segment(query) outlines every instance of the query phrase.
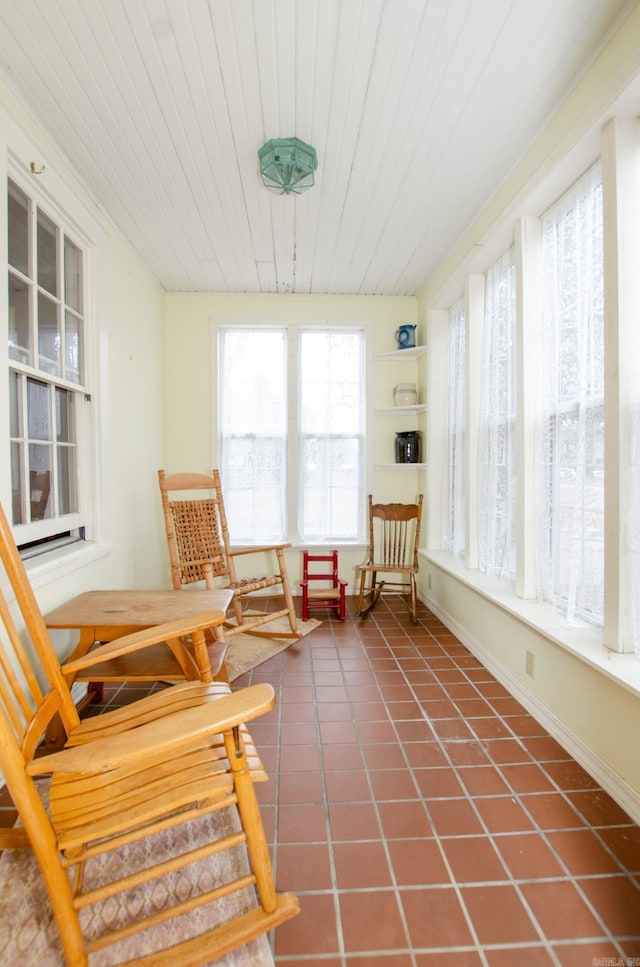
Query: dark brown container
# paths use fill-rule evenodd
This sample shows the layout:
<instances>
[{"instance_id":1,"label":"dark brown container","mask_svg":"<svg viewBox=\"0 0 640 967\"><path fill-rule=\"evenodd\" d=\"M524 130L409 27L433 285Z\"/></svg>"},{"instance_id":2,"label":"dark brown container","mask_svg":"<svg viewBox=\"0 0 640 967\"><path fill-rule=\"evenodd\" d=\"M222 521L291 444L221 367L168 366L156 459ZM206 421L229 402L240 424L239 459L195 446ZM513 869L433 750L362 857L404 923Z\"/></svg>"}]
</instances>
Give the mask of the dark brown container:
<instances>
[{"instance_id":1,"label":"dark brown container","mask_svg":"<svg viewBox=\"0 0 640 967\"><path fill-rule=\"evenodd\" d=\"M421 462L421 433L417 431L406 431L396 433L395 450L397 464L409 464Z\"/></svg>"}]
</instances>

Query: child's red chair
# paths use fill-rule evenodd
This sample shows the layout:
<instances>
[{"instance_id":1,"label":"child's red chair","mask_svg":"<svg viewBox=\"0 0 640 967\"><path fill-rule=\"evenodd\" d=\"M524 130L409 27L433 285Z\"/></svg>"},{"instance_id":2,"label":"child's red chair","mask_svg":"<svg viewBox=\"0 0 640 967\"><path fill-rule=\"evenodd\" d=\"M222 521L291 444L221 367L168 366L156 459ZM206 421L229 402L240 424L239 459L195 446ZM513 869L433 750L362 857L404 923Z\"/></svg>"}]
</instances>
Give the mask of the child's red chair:
<instances>
[{"instance_id":1,"label":"child's red chair","mask_svg":"<svg viewBox=\"0 0 640 967\"><path fill-rule=\"evenodd\" d=\"M302 592L302 620L308 619L310 609L331 608L336 610L340 619L345 621L346 613L345 597L347 582L338 578L338 550L325 554L312 555L306 549L303 553L303 574L301 582ZM330 582L330 586L321 588L311 589L308 583L313 581ZM310 569L309 565L319 562L330 567L323 567L321 571L315 571Z\"/></svg>"}]
</instances>

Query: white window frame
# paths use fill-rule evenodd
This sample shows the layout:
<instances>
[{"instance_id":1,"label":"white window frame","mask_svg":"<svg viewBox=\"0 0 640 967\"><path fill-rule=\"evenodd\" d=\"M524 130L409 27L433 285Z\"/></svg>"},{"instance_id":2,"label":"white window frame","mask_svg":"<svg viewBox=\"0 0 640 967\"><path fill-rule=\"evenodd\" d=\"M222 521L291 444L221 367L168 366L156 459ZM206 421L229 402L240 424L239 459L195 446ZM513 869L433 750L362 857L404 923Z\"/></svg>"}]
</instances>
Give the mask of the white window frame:
<instances>
[{"instance_id":1,"label":"white window frame","mask_svg":"<svg viewBox=\"0 0 640 967\"><path fill-rule=\"evenodd\" d=\"M82 388L62 381L65 386L81 392L81 401L77 408L78 465L78 514L65 519L64 529L82 528L80 540L44 543L24 553L34 587L106 553L107 518L105 512L106 424L104 418L103 391L107 383L106 339L103 315L106 261L106 238L103 230L68 183L48 161L46 154L9 119L0 115L0 169L6 195L9 178L41 207L83 252L84 272L84 342L85 368ZM4 265L0 317L0 341L3 364L0 368L0 423L4 458L0 463L0 497L7 516L11 519L11 476L9 446L9 377L11 369L21 370L38 380L42 375L39 370L23 366L8 357L8 285L7 212L5 203L0 245L0 256ZM48 521L43 525L16 525L13 529L17 544L46 535L57 526Z\"/></svg>"},{"instance_id":2,"label":"white window frame","mask_svg":"<svg viewBox=\"0 0 640 967\"><path fill-rule=\"evenodd\" d=\"M640 246L640 120L625 113L599 124L556 166L503 216L473 253L432 296L427 312L430 349L428 376L431 398L443 411L447 404L442 362L445 355L448 312L444 307L452 304L471 272L483 272L515 236L517 284L517 577L514 591L501 580L484 574L446 551L440 539L439 514L442 478L447 471L442 436L434 419L430 436L428 492L437 512L429 523L429 543L424 557L470 588L609 677L640 695L640 584L640 501L636 482L640 480L636 425L640 425L640 392L637 374L640 370L640 288L638 284L637 253ZM602 161L604 202L605 344L605 572L604 627L573 626L547 604L536 601L534 501L532 497L537 343L536 330L539 311L542 215L599 157Z\"/></svg>"},{"instance_id":3,"label":"white window frame","mask_svg":"<svg viewBox=\"0 0 640 967\"><path fill-rule=\"evenodd\" d=\"M361 322L349 320L272 320L250 319L217 318L212 320L212 336L211 340L212 366L216 387L212 394L212 466L220 466L220 396L218 347L220 330L242 328L287 331L287 360L288 395L286 457L287 462L286 473L287 499L286 510L286 534L281 538L295 546L306 546L359 547L366 543L366 498L369 464L369 448L368 437L369 415L368 379L369 371L369 337L366 325ZM363 462L361 486L362 493L358 505L357 537L350 539L331 538L310 541L304 540L299 531L299 511L300 485L297 459L299 438L298 414L299 400L299 384L296 367L297 363L299 334L303 332L341 331L360 331L363 341L363 413L362 454Z\"/></svg>"},{"instance_id":4,"label":"white window frame","mask_svg":"<svg viewBox=\"0 0 640 967\"><path fill-rule=\"evenodd\" d=\"M596 367L597 351L587 337L587 326L583 321L585 316L601 320L602 347L604 351L604 279L601 288L593 284L594 275L590 272L582 277L586 289L579 289L580 307L575 310L575 322L572 328L583 341L578 366L580 388L565 398L558 386L570 373L556 356L564 332L556 298L552 308L541 311L538 384L544 389L538 394L538 411L536 415L536 459L534 485L534 496L538 516L538 597L563 613L569 622L588 623L602 629L604 602L600 609L588 607L589 595L581 588L582 560L588 554L587 523L590 511L582 491L588 491L588 466L597 462L597 453L588 453L588 445L598 439L588 435L586 413L594 413L604 423L604 352L602 356L602 372ZM554 203L541 217L543 253L545 249L545 222L550 232L575 220L574 212L590 199L588 206L599 212L602 220L602 178L600 161L588 168ZM563 443L561 429L563 418L572 418L577 425L568 435L571 442L580 452L579 439L586 451L572 468L578 476L578 487L570 483L568 488L573 499L563 504L559 496L562 486L561 462L558 455ZM604 486L602 473L601 479L602 494L601 503L595 508L602 520L601 532L591 528L596 548L601 548L602 576L604 584ZM594 235L583 231L578 239L579 262L591 266L585 252L591 253ZM545 278L545 261L543 257L540 294L544 305L545 297L558 295L551 278ZM560 550L571 559L571 566L559 567ZM549 245L549 261L557 270L555 245ZM562 522L567 514L571 520L570 535L566 538ZM559 569L565 577L566 584L559 585L557 573ZM598 293L602 301L601 314L596 313ZM544 472L543 467L549 462L553 464L552 473ZM602 257L602 249L596 240L595 253ZM597 261L604 273L603 262ZM593 200L600 197L600 206Z\"/></svg>"},{"instance_id":5,"label":"white window frame","mask_svg":"<svg viewBox=\"0 0 640 967\"><path fill-rule=\"evenodd\" d=\"M482 360L480 391L478 446L478 563L481 571L515 584L516 566L515 508L517 399L516 377L516 285L515 244L511 244L485 272L485 295ZM507 477L500 497L498 483L501 473ZM503 386L496 383L496 375L504 378Z\"/></svg>"}]
</instances>

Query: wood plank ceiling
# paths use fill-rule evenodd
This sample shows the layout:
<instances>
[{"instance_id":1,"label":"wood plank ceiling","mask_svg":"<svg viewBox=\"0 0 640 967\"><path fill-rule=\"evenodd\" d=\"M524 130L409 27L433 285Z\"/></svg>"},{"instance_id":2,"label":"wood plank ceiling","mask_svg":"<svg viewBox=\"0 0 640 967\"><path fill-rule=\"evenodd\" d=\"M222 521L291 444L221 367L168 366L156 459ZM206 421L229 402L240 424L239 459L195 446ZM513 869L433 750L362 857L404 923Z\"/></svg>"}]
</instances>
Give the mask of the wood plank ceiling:
<instances>
[{"instance_id":1,"label":"wood plank ceiling","mask_svg":"<svg viewBox=\"0 0 640 967\"><path fill-rule=\"evenodd\" d=\"M1 0L0 67L8 83L62 151L93 196L167 290L415 295L490 197L599 50L609 31L631 7L625 0ZM265 189L258 174L257 150L267 139L294 135L315 146L319 161L316 186L301 196L279 196Z\"/></svg>"}]
</instances>

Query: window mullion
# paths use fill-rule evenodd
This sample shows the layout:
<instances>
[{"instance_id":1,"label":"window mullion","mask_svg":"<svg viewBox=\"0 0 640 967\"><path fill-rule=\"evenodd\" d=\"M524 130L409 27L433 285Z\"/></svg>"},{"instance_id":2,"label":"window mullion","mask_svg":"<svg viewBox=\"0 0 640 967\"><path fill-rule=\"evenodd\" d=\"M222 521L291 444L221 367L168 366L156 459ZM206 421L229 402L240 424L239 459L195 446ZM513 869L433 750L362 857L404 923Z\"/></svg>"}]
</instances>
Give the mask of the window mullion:
<instances>
[{"instance_id":1,"label":"window mullion","mask_svg":"<svg viewBox=\"0 0 640 967\"><path fill-rule=\"evenodd\" d=\"M287 491L287 499L285 503L287 519L287 535L295 541L299 536L298 529L299 485L298 462L297 458L298 450L298 406L299 400L298 359L300 334L297 325L289 325L285 327L287 343L287 438L285 448L287 467L285 476Z\"/></svg>"},{"instance_id":2,"label":"window mullion","mask_svg":"<svg viewBox=\"0 0 640 967\"><path fill-rule=\"evenodd\" d=\"M21 375L19 379L20 390L19 394L20 398L19 425L20 441L19 448L20 452L21 492L20 496L21 504L21 521L30 520L27 498L29 491L28 483L29 479L29 456L27 414L27 378Z\"/></svg>"},{"instance_id":3,"label":"window mullion","mask_svg":"<svg viewBox=\"0 0 640 967\"><path fill-rule=\"evenodd\" d=\"M29 364L35 369L39 369L38 314L38 289L36 279L37 255L37 206L30 200L29 236L29 273L30 277L29 292L29 321L30 343L30 355Z\"/></svg>"},{"instance_id":4,"label":"window mullion","mask_svg":"<svg viewBox=\"0 0 640 967\"><path fill-rule=\"evenodd\" d=\"M640 418L640 394L638 378L640 371L640 332L638 325L640 298L637 282L637 255L640 244L640 182L638 162L640 147L640 123L634 118L615 118L603 130L602 172L604 205L607 216L604 221L605 307L605 501L605 582L603 639L605 646L615 651L630 652L635 648L640 657L640 595L637 581L640 574L639 519L640 515L638 445Z\"/></svg>"},{"instance_id":5,"label":"window mullion","mask_svg":"<svg viewBox=\"0 0 640 967\"><path fill-rule=\"evenodd\" d=\"M442 364L448 357L450 314L448 309L439 309L431 308L427 318L427 343L430 349L427 359L427 368L428 406L426 416L426 462L428 467L439 465L442 459L442 455L448 453L448 420L442 416L448 412L448 367ZM446 474L432 472L427 474L427 497L426 504L429 509L425 523L426 547L430 549L439 549L443 548L444 509L447 496L445 492L446 482Z\"/></svg>"},{"instance_id":6,"label":"window mullion","mask_svg":"<svg viewBox=\"0 0 640 967\"><path fill-rule=\"evenodd\" d=\"M64 233L59 225L56 234L56 266L58 301L57 307L58 317L58 335L60 342L60 352L59 377L66 379L67 374L65 345L66 297L64 274Z\"/></svg>"},{"instance_id":7,"label":"window mullion","mask_svg":"<svg viewBox=\"0 0 640 967\"><path fill-rule=\"evenodd\" d=\"M300 386L298 377L299 369L299 353L300 331L298 326L290 325L287 330L288 351L287 349L288 369L287 374L288 384L287 388L288 404L287 418L288 422L287 453L287 535L293 535L295 540L299 540L300 536L299 510L300 480L297 455L298 449Z\"/></svg>"}]
</instances>

